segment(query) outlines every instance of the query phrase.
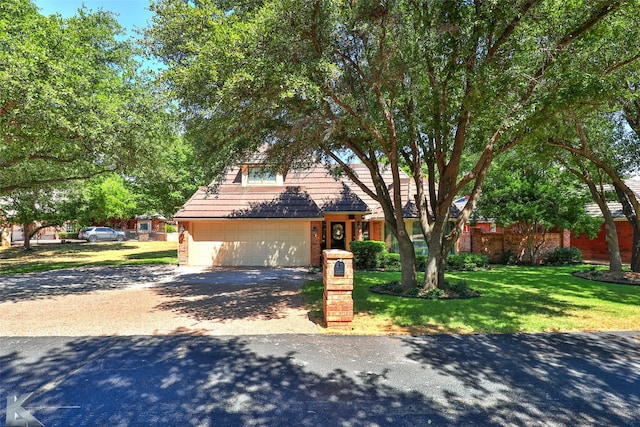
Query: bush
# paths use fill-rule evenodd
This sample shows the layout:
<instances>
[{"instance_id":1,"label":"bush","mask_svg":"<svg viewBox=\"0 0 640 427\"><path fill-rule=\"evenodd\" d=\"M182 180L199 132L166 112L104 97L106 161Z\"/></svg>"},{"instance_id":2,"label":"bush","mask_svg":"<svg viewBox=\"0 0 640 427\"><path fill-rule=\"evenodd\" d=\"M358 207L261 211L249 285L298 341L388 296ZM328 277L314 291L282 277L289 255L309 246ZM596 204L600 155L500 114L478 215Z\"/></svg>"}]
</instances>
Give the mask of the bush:
<instances>
[{"instance_id":1,"label":"bush","mask_svg":"<svg viewBox=\"0 0 640 427\"><path fill-rule=\"evenodd\" d=\"M450 255L448 256L446 266L447 270L474 270L480 268L488 268L488 257L484 255L480 254L470 254Z\"/></svg>"},{"instance_id":2,"label":"bush","mask_svg":"<svg viewBox=\"0 0 640 427\"><path fill-rule=\"evenodd\" d=\"M168 233L173 233L177 231L176 227L170 224L166 224L165 227L165 232Z\"/></svg>"},{"instance_id":3,"label":"bush","mask_svg":"<svg viewBox=\"0 0 640 427\"><path fill-rule=\"evenodd\" d=\"M515 265L517 262L517 255L510 249L507 250L502 252L501 255L500 260L500 264L505 265Z\"/></svg>"},{"instance_id":4,"label":"bush","mask_svg":"<svg viewBox=\"0 0 640 427\"><path fill-rule=\"evenodd\" d=\"M390 270L398 271L401 270L400 254L390 253L385 251L382 258L381 267Z\"/></svg>"},{"instance_id":5,"label":"bush","mask_svg":"<svg viewBox=\"0 0 640 427\"><path fill-rule=\"evenodd\" d=\"M59 239L65 240L66 239L78 239L78 232L59 232L58 235Z\"/></svg>"},{"instance_id":6,"label":"bush","mask_svg":"<svg viewBox=\"0 0 640 427\"><path fill-rule=\"evenodd\" d=\"M379 268L382 264L386 250L385 243L380 241L354 241L350 243L350 249L354 256L354 267L357 269L372 269Z\"/></svg>"},{"instance_id":7,"label":"bush","mask_svg":"<svg viewBox=\"0 0 640 427\"><path fill-rule=\"evenodd\" d=\"M573 247L569 248L561 248L559 247L549 254L547 256L545 259L545 264L555 265L559 265L576 264L581 263L583 258L581 251L577 248Z\"/></svg>"},{"instance_id":8,"label":"bush","mask_svg":"<svg viewBox=\"0 0 640 427\"><path fill-rule=\"evenodd\" d=\"M426 267L427 257L426 255L416 255L416 270L420 272L424 271Z\"/></svg>"}]
</instances>

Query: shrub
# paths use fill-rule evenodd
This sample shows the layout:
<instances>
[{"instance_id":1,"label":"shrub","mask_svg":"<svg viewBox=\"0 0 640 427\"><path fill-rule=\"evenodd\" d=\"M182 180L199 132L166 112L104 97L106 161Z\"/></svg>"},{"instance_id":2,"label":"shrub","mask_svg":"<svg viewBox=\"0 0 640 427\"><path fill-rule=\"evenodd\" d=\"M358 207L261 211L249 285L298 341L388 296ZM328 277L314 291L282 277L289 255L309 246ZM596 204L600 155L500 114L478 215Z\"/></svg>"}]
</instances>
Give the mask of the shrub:
<instances>
[{"instance_id":1,"label":"shrub","mask_svg":"<svg viewBox=\"0 0 640 427\"><path fill-rule=\"evenodd\" d=\"M581 251L577 248L573 247L569 248L561 248L559 247L549 254L547 256L545 259L545 264L555 265L559 265L576 264L581 263L583 258Z\"/></svg>"},{"instance_id":2,"label":"shrub","mask_svg":"<svg viewBox=\"0 0 640 427\"><path fill-rule=\"evenodd\" d=\"M78 232L59 232L58 235L59 239L78 239Z\"/></svg>"},{"instance_id":3,"label":"shrub","mask_svg":"<svg viewBox=\"0 0 640 427\"><path fill-rule=\"evenodd\" d=\"M517 255L510 249L507 250L502 252L501 255L500 260L500 264L505 265L515 265L517 262Z\"/></svg>"},{"instance_id":4,"label":"shrub","mask_svg":"<svg viewBox=\"0 0 640 427\"><path fill-rule=\"evenodd\" d=\"M429 290L428 291L419 293L418 297L420 298L427 299L432 299L434 300L442 298L445 296L445 291L439 288L433 288Z\"/></svg>"},{"instance_id":5,"label":"shrub","mask_svg":"<svg viewBox=\"0 0 640 427\"><path fill-rule=\"evenodd\" d=\"M416 270L421 272L425 270L426 266L427 256L425 255L416 255Z\"/></svg>"},{"instance_id":6,"label":"shrub","mask_svg":"<svg viewBox=\"0 0 640 427\"><path fill-rule=\"evenodd\" d=\"M385 252L382 258L381 267L389 270L393 270L397 271L401 270L400 254Z\"/></svg>"},{"instance_id":7,"label":"shrub","mask_svg":"<svg viewBox=\"0 0 640 427\"><path fill-rule=\"evenodd\" d=\"M170 224L166 224L165 227L165 232L168 233L173 233L177 231L176 227Z\"/></svg>"},{"instance_id":8,"label":"shrub","mask_svg":"<svg viewBox=\"0 0 640 427\"><path fill-rule=\"evenodd\" d=\"M448 256L446 266L447 270L474 270L480 268L484 268L488 267L488 257L484 255L480 254L470 254L450 255Z\"/></svg>"},{"instance_id":9,"label":"shrub","mask_svg":"<svg viewBox=\"0 0 640 427\"><path fill-rule=\"evenodd\" d=\"M350 243L350 249L354 256L354 267L357 269L374 269L380 267L383 261L384 255L386 251L385 243L380 241L354 241Z\"/></svg>"}]
</instances>

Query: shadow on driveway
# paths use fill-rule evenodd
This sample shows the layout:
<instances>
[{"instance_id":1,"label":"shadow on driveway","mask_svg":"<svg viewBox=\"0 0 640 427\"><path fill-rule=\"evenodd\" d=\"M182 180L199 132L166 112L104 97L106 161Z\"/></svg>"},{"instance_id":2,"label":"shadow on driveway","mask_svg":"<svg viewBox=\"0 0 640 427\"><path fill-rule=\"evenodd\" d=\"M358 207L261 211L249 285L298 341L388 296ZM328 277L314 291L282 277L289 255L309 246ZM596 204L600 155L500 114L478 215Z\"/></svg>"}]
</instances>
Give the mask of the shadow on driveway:
<instances>
[{"instance_id":1,"label":"shadow on driveway","mask_svg":"<svg viewBox=\"0 0 640 427\"><path fill-rule=\"evenodd\" d=\"M201 320L227 320L251 318L255 320L269 320L285 318L287 309L304 309L300 290L305 281L318 277L309 274L306 269L253 269L225 269L201 270L193 273L183 274L158 288L159 294L173 298L170 302L162 304L159 308L176 312Z\"/></svg>"}]
</instances>

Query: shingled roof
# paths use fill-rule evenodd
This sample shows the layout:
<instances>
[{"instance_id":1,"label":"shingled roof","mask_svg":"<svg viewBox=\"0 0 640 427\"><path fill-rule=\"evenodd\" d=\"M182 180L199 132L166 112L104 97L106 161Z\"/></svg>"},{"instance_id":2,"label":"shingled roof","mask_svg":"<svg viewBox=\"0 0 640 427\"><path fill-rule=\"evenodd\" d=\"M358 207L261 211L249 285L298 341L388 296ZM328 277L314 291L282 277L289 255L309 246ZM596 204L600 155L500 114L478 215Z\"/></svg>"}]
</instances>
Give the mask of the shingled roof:
<instances>
[{"instance_id":1,"label":"shingled roof","mask_svg":"<svg viewBox=\"0 0 640 427\"><path fill-rule=\"evenodd\" d=\"M614 201L606 203L614 219L626 219L625 215L624 215L621 202ZM623 181L636 196L640 198L640 179L636 178ZM596 203L590 203L585 206L587 212L591 217L598 218L602 217L602 213L599 207ZM611 185L608 189L613 192L613 187Z\"/></svg>"},{"instance_id":2,"label":"shingled roof","mask_svg":"<svg viewBox=\"0 0 640 427\"><path fill-rule=\"evenodd\" d=\"M362 198L363 191L355 191L355 184L332 177L321 164L305 170L291 171L284 179L284 185L242 185L242 167L232 168L225 176L215 193L208 192L207 187L201 187L175 215L175 219L216 218L255 218L322 219L322 212L369 214L376 206L369 205L373 200L367 197L370 202L366 203Z\"/></svg>"}]
</instances>

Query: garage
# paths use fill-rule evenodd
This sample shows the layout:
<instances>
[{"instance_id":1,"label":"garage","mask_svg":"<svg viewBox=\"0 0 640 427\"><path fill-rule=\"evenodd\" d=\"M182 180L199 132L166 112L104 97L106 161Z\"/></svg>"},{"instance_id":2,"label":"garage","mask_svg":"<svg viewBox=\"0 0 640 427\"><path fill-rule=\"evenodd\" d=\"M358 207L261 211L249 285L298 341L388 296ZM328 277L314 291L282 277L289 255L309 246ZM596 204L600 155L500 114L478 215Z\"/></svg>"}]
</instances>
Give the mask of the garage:
<instances>
[{"instance_id":1,"label":"garage","mask_svg":"<svg viewBox=\"0 0 640 427\"><path fill-rule=\"evenodd\" d=\"M308 266L310 262L310 230L309 221L301 220L281 220L277 219L265 220L255 220L243 219L241 220L205 221L193 223L189 252L192 256L190 260L190 265L233 266L253 266L276 267Z\"/></svg>"}]
</instances>

